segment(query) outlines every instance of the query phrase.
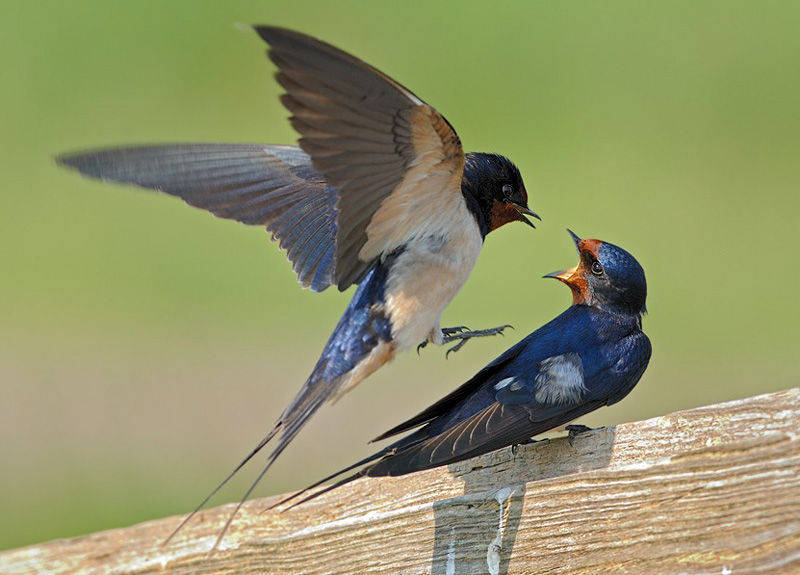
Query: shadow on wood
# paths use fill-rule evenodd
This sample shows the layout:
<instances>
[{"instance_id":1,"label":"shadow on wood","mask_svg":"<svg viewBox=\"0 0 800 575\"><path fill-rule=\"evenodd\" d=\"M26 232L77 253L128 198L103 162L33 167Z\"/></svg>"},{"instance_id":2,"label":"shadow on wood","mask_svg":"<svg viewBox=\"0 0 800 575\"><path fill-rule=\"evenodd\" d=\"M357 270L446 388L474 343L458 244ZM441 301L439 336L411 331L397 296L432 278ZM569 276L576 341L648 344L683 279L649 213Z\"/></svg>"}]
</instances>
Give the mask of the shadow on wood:
<instances>
[{"instance_id":1,"label":"shadow on wood","mask_svg":"<svg viewBox=\"0 0 800 575\"><path fill-rule=\"evenodd\" d=\"M710 406L581 434L572 444L562 438L503 450L451 466L397 478L362 479L287 513L262 512L275 498L247 502L217 555L206 555L232 505L203 511L169 547L158 546L180 519L169 518L67 540L46 543L0 554L1 573L243 573L342 574L346 573L459 575L467 573L514 574L681 573L800 573L800 389L792 390Z\"/></svg>"},{"instance_id":2,"label":"shadow on wood","mask_svg":"<svg viewBox=\"0 0 800 575\"><path fill-rule=\"evenodd\" d=\"M591 437L591 450L596 455L581 466L581 471L604 468L609 464L615 440L615 428L600 428L583 437L579 437L571 444L564 438L540 440L536 443L498 451L495 465L491 459L479 458L448 466L448 470L463 483L463 495L433 502L435 529L431 571L432 575L448 575L464 573L488 573L492 575L507 575L522 512L528 482L556 478L576 471L576 456L580 455L578 442Z\"/></svg>"}]
</instances>

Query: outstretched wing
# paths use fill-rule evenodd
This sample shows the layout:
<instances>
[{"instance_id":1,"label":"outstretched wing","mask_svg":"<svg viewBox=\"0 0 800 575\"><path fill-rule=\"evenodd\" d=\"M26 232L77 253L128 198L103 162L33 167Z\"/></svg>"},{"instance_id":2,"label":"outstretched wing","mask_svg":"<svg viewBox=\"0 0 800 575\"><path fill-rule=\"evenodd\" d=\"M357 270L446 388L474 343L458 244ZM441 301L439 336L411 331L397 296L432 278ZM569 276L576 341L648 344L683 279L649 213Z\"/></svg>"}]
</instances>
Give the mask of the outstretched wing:
<instances>
[{"instance_id":1,"label":"outstretched wing","mask_svg":"<svg viewBox=\"0 0 800 575\"><path fill-rule=\"evenodd\" d=\"M286 252L302 285L319 292L333 283L335 264L336 212L336 192L313 167L307 154L295 147L258 144L177 144L126 147L67 154L58 157L57 162L91 177L156 189L181 198L191 205L205 209L220 217L235 220L246 224L265 226Z\"/></svg>"},{"instance_id":2,"label":"outstretched wing","mask_svg":"<svg viewBox=\"0 0 800 575\"><path fill-rule=\"evenodd\" d=\"M459 196L465 157L458 136L443 116L397 82L353 56L307 35L277 27L259 26L255 29L270 46L269 56L279 69L276 78L286 91L280 100L292 114L291 123L301 135L300 145L311 157L314 165L339 192L336 249L336 279L340 290L359 280L373 259L401 245L420 230L441 228L440 220L451 215L454 203Z\"/></svg>"}]
</instances>

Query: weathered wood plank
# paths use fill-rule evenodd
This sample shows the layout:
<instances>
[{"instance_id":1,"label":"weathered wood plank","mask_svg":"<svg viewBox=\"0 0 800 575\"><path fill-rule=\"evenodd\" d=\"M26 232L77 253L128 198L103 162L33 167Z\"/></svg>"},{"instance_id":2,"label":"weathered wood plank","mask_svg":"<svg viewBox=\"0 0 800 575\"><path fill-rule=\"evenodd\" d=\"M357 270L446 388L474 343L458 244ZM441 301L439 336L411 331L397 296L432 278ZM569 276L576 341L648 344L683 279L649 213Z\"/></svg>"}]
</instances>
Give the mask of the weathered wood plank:
<instances>
[{"instance_id":1,"label":"weathered wood plank","mask_svg":"<svg viewBox=\"0 0 800 575\"><path fill-rule=\"evenodd\" d=\"M332 574L355 573L397 574L528 573L800 573L800 388L598 430L578 437L573 445L561 438L522 447L514 454L508 449L445 468L400 478L361 480L288 513L261 512L274 498L248 502L217 555L206 555L231 506L205 511L166 548L158 546L179 519L169 518L67 540L56 541L0 554L0 573L253 573Z\"/></svg>"}]
</instances>

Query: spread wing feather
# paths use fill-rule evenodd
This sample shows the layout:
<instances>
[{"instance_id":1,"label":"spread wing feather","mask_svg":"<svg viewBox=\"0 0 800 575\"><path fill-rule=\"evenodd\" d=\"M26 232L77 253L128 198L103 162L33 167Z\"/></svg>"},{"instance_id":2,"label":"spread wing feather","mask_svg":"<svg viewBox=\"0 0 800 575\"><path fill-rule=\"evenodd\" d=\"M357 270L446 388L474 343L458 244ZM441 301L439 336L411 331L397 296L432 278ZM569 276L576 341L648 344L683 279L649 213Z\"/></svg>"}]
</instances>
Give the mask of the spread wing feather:
<instances>
[{"instance_id":1,"label":"spread wing feather","mask_svg":"<svg viewBox=\"0 0 800 575\"><path fill-rule=\"evenodd\" d=\"M286 252L301 283L315 291L321 291L333 283L335 266L334 254L336 233L336 192L313 167L307 154L295 147L254 144L179 144L175 145L150 145L101 150L60 156L57 161L88 176L155 189L182 198L187 204L205 209L217 216L251 225L263 225Z\"/></svg>"},{"instance_id":2,"label":"spread wing feather","mask_svg":"<svg viewBox=\"0 0 800 575\"><path fill-rule=\"evenodd\" d=\"M336 239L336 280L341 290L358 281L373 260L401 245L439 213L433 199L438 198L443 206L458 197L464 164L464 155L458 136L444 118L407 89L384 74L349 54L311 37L286 29L264 26L255 29L270 46L269 57L278 68L276 78L286 92L280 99L292 115L291 123L301 135L300 145L311 157L314 165L339 192L337 220L339 233Z\"/></svg>"},{"instance_id":3,"label":"spread wing feather","mask_svg":"<svg viewBox=\"0 0 800 575\"><path fill-rule=\"evenodd\" d=\"M374 260L401 245L421 230L437 228L437 219L447 218L459 193L465 157L457 135L441 115L397 82L351 55L303 34L272 27L257 27L257 31L270 45L269 56L279 69L277 79L286 91L280 100L292 114L291 122L300 135L302 149L254 144L203 144L155 145L101 150L60 156L58 162L93 177L161 190L222 217L253 225L264 225L287 253L302 284L318 292L335 282L341 290L359 281Z\"/></svg>"}]
</instances>

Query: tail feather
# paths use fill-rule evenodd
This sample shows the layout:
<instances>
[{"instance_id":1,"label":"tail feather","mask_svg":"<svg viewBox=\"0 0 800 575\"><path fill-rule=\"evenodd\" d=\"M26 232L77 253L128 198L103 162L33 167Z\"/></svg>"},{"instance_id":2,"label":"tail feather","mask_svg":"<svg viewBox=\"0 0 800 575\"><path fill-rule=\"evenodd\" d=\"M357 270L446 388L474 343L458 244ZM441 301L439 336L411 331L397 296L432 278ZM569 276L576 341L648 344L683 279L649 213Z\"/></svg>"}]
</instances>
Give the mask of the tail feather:
<instances>
[{"instance_id":1,"label":"tail feather","mask_svg":"<svg viewBox=\"0 0 800 575\"><path fill-rule=\"evenodd\" d=\"M161 545L166 545L206 504L226 484L259 452L280 432L277 443L268 456L267 462L228 517L211 550L212 554L217 549L227 531L244 503L281 454L294 439L305 424L318 409L330 398L335 395L341 384L343 377L331 382L319 380L319 373L324 370L324 363L320 362L312 375L269 433L238 464L201 502L176 528Z\"/></svg>"},{"instance_id":2,"label":"tail feather","mask_svg":"<svg viewBox=\"0 0 800 575\"><path fill-rule=\"evenodd\" d=\"M339 397L384 364L392 359L395 349L391 343L391 321L376 305L381 303L388 262L383 262L372 269L356 291L352 300L324 349L312 373L298 394L284 411L271 431L201 503L176 529L164 543L168 541L251 459L279 433L276 445L269 455L265 465L228 518L215 543L212 552L217 548L241 507L276 460L294 439L306 423L323 404ZM385 454L380 452L360 463L367 463ZM325 480L354 468L357 464Z\"/></svg>"},{"instance_id":3,"label":"tail feather","mask_svg":"<svg viewBox=\"0 0 800 575\"><path fill-rule=\"evenodd\" d=\"M267 508L267 510L272 510L291 501L326 482L331 480L345 473L354 469L365 465L388 454L391 451L388 449L384 449L342 469L328 476L321 479L301 490L275 503ZM367 469L363 469L358 472L366 475ZM292 505L289 509L296 505Z\"/></svg>"},{"instance_id":4,"label":"tail feather","mask_svg":"<svg viewBox=\"0 0 800 575\"><path fill-rule=\"evenodd\" d=\"M308 393L315 390L313 386L309 386L310 379L272 429L229 474L226 478L215 487L201 502L176 528L161 545L167 545L174 537L206 504L220 489L224 486L260 451L274 438L280 430L281 434L276 446L269 455L267 462L257 477L251 484L226 521L211 550L212 553L217 549L233 520L245 502L276 460L296 436L307 421L324 402L329 394L323 393Z\"/></svg>"},{"instance_id":5,"label":"tail feather","mask_svg":"<svg viewBox=\"0 0 800 575\"><path fill-rule=\"evenodd\" d=\"M306 503L355 480L367 475L369 468L369 466L328 486L303 498L289 506L284 511L290 510L304 503Z\"/></svg>"},{"instance_id":6,"label":"tail feather","mask_svg":"<svg viewBox=\"0 0 800 575\"><path fill-rule=\"evenodd\" d=\"M270 455L267 463L256 478L251 484L232 512L227 519L225 524L219 533L209 553L213 554L219 546L225 534L229 528L233 520L245 502L258 484L271 467L274 462L282 450L278 451L277 447Z\"/></svg>"},{"instance_id":7,"label":"tail feather","mask_svg":"<svg viewBox=\"0 0 800 575\"><path fill-rule=\"evenodd\" d=\"M167 545L182 528L198 513L219 490L223 487L266 445L271 441L280 428L280 424L276 424L273 428L239 463L229 474L226 478L217 485L200 503L192 512L188 514L169 536L162 542L162 546Z\"/></svg>"}]
</instances>

